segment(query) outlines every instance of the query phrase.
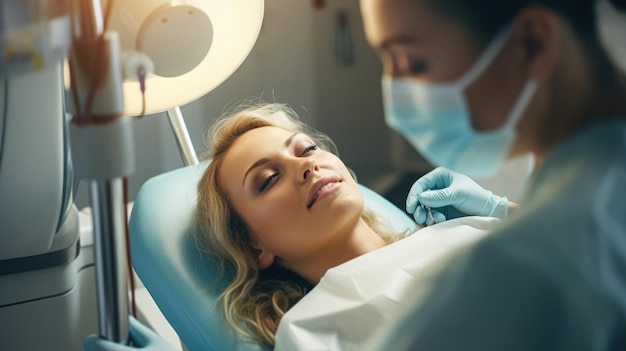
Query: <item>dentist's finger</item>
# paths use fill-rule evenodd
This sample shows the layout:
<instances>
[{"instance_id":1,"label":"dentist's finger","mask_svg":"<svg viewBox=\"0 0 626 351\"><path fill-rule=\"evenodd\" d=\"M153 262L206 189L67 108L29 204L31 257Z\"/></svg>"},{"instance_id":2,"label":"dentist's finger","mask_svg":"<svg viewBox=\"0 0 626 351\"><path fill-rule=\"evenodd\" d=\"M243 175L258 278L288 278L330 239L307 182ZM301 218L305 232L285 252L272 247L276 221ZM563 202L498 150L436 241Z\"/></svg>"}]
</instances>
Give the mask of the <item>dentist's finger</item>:
<instances>
[{"instance_id":1,"label":"dentist's finger","mask_svg":"<svg viewBox=\"0 0 626 351\"><path fill-rule=\"evenodd\" d=\"M421 193L417 196L418 202L424 205L428 206L432 208L438 208L448 206L454 204L455 199L453 195L454 191L450 188L443 188L445 189L433 190L428 190Z\"/></svg>"},{"instance_id":2,"label":"dentist's finger","mask_svg":"<svg viewBox=\"0 0 626 351\"><path fill-rule=\"evenodd\" d=\"M447 220L446 216L441 212L436 210L432 210L432 214L436 222L439 223L443 222Z\"/></svg>"},{"instance_id":3,"label":"dentist's finger","mask_svg":"<svg viewBox=\"0 0 626 351\"><path fill-rule=\"evenodd\" d=\"M427 214L425 210L422 208L418 206L416 210L413 214L413 217L416 223L421 225L425 223L427 218Z\"/></svg>"},{"instance_id":4,"label":"dentist's finger","mask_svg":"<svg viewBox=\"0 0 626 351\"><path fill-rule=\"evenodd\" d=\"M414 182L409 191L406 200L406 211L411 214L415 212L418 206L418 195L424 191L424 189L421 185L419 180L415 182Z\"/></svg>"}]
</instances>

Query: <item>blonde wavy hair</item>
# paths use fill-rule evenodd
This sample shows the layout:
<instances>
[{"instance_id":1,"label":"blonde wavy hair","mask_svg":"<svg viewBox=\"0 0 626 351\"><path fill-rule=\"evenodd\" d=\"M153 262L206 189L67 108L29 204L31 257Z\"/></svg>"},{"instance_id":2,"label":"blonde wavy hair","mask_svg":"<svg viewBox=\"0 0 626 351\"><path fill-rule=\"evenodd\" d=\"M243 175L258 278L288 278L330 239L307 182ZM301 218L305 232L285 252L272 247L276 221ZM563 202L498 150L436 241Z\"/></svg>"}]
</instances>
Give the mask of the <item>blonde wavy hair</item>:
<instances>
[{"instance_id":1,"label":"blonde wavy hair","mask_svg":"<svg viewBox=\"0 0 626 351\"><path fill-rule=\"evenodd\" d=\"M295 273L287 270L275 264L266 269L259 271L256 265L255 254L251 244L252 238L247 225L233 207L227 191L219 185L218 173L226 153L238 137L250 130L267 126L275 126L294 132L304 133L311 137L320 149L337 154L337 148L329 137L313 129L300 120L294 111L285 105L273 103L248 106L240 106L239 110L217 121L210 129L208 138L210 163L198 184L198 196L194 219L198 229L199 239L205 248L223 264L222 271L232 271L234 276L227 287L220 296L225 319L236 331L248 337L273 345L275 334L281 319L285 312L301 299L313 286ZM378 220L373 213L363 211L362 216L367 224L388 243L400 238L405 234L393 233Z\"/></svg>"}]
</instances>

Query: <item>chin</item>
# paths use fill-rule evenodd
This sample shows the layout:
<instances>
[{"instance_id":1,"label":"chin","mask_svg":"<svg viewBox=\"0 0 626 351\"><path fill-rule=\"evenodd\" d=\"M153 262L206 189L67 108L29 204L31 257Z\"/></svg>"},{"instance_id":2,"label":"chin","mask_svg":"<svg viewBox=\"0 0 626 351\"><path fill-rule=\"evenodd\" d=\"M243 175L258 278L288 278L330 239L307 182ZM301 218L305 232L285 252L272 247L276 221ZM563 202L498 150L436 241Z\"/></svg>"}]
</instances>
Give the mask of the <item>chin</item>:
<instances>
[{"instance_id":1,"label":"chin","mask_svg":"<svg viewBox=\"0 0 626 351\"><path fill-rule=\"evenodd\" d=\"M359 218L364 208L364 200L363 196L359 191L354 192L347 192L339 195L330 203L329 210L333 212L335 215L338 214L346 218Z\"/></svg>"}]
</instances>

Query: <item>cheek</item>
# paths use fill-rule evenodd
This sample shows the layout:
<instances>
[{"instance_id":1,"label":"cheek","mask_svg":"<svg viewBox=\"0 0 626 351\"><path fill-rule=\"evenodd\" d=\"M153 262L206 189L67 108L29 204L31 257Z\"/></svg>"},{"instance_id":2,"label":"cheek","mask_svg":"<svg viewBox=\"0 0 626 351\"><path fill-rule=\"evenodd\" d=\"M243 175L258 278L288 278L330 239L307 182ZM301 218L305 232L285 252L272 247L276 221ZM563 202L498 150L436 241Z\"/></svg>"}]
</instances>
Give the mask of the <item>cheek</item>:
<instances>
[{"instance_id":1,"label":"cheek","mask_svg":"<svg viewBox=\"0 0 626 351\"><path fill-rule=\"evenodd\" d=\"M343 177L344 181L352 186L356 187L358 182L355 179L353 174L347 166L337 158L334 158L332 162L333 162L334 167L338 172ZM357 177L358 179L358 174Z\"/></svg>"},{"instance_id":2,"label":"cheek","mask_svg":"<svg viewBox=\"0 0 626 351\"><path fill-rule=\"evenodd\" d=\"M489 69L476 81L466 90L466 96L469 102L472 119L472 124L475 129L480 131L497 129L504 123L515 103L527 78L515 57L510 52L503 52L503 54L494 61Z\"/></svg>"},{"instance_id":3,"label":"cheek","mask_svg":"<svg viewBox=\"0 0 626 351\"><path fill-rule=\"evenodd\" d=\"M346 206L346 210L349 212L353 212L360 216L360 212L362 211L364 203L364 199L360 189L358 186L358 182L353 178L349 170L344 163L334 156L330 161L335 169L340 173L344 180L344 185L346 188L345 192L342 196Z\"/></svg>"},{"instance_id":4,"label":"cheek","mask_svg":"<svg viewBox=\"0 0 626 351\"><path fill-rule=\"evenodd\" d=\"M265 198L252 201L246 205L244 219L258 239L263 242L274 241L281 237L283 234L293 230L302 219L299 216L301 204L299 204L294 196L284 196L285 192L280 189L275 188L270 190L273 194L268 194Z\"/></svg>"}]
</instances>

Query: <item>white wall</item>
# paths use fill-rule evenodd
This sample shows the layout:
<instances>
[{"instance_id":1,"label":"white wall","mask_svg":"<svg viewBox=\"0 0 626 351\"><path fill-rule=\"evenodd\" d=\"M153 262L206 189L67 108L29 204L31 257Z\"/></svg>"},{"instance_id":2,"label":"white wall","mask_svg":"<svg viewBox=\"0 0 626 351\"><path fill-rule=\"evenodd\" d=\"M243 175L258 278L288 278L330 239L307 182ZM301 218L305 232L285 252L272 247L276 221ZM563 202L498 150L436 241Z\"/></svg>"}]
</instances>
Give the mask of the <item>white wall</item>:
<instances>
[{"instance_id":1,"label":"white wall","mask_svg":"<svg viewBox=\"0 0 626 351\"><path fill-rule=\"evenodd\" d=\"M389 147L391 132L384 123L380 85L382 67L379 58L366 42L357 1L349 0L328 0L326 8L313 11L313 21L315 60L313 69L316 73L315 90L318 128L331 136L338 146L343 160L355 170L361 181L369 181L374 173L380 173L390 168ZM335 52L340 13L346 13L352 40L354 63L347 65L338 60Z\"/></svg>"}]
</instances>

